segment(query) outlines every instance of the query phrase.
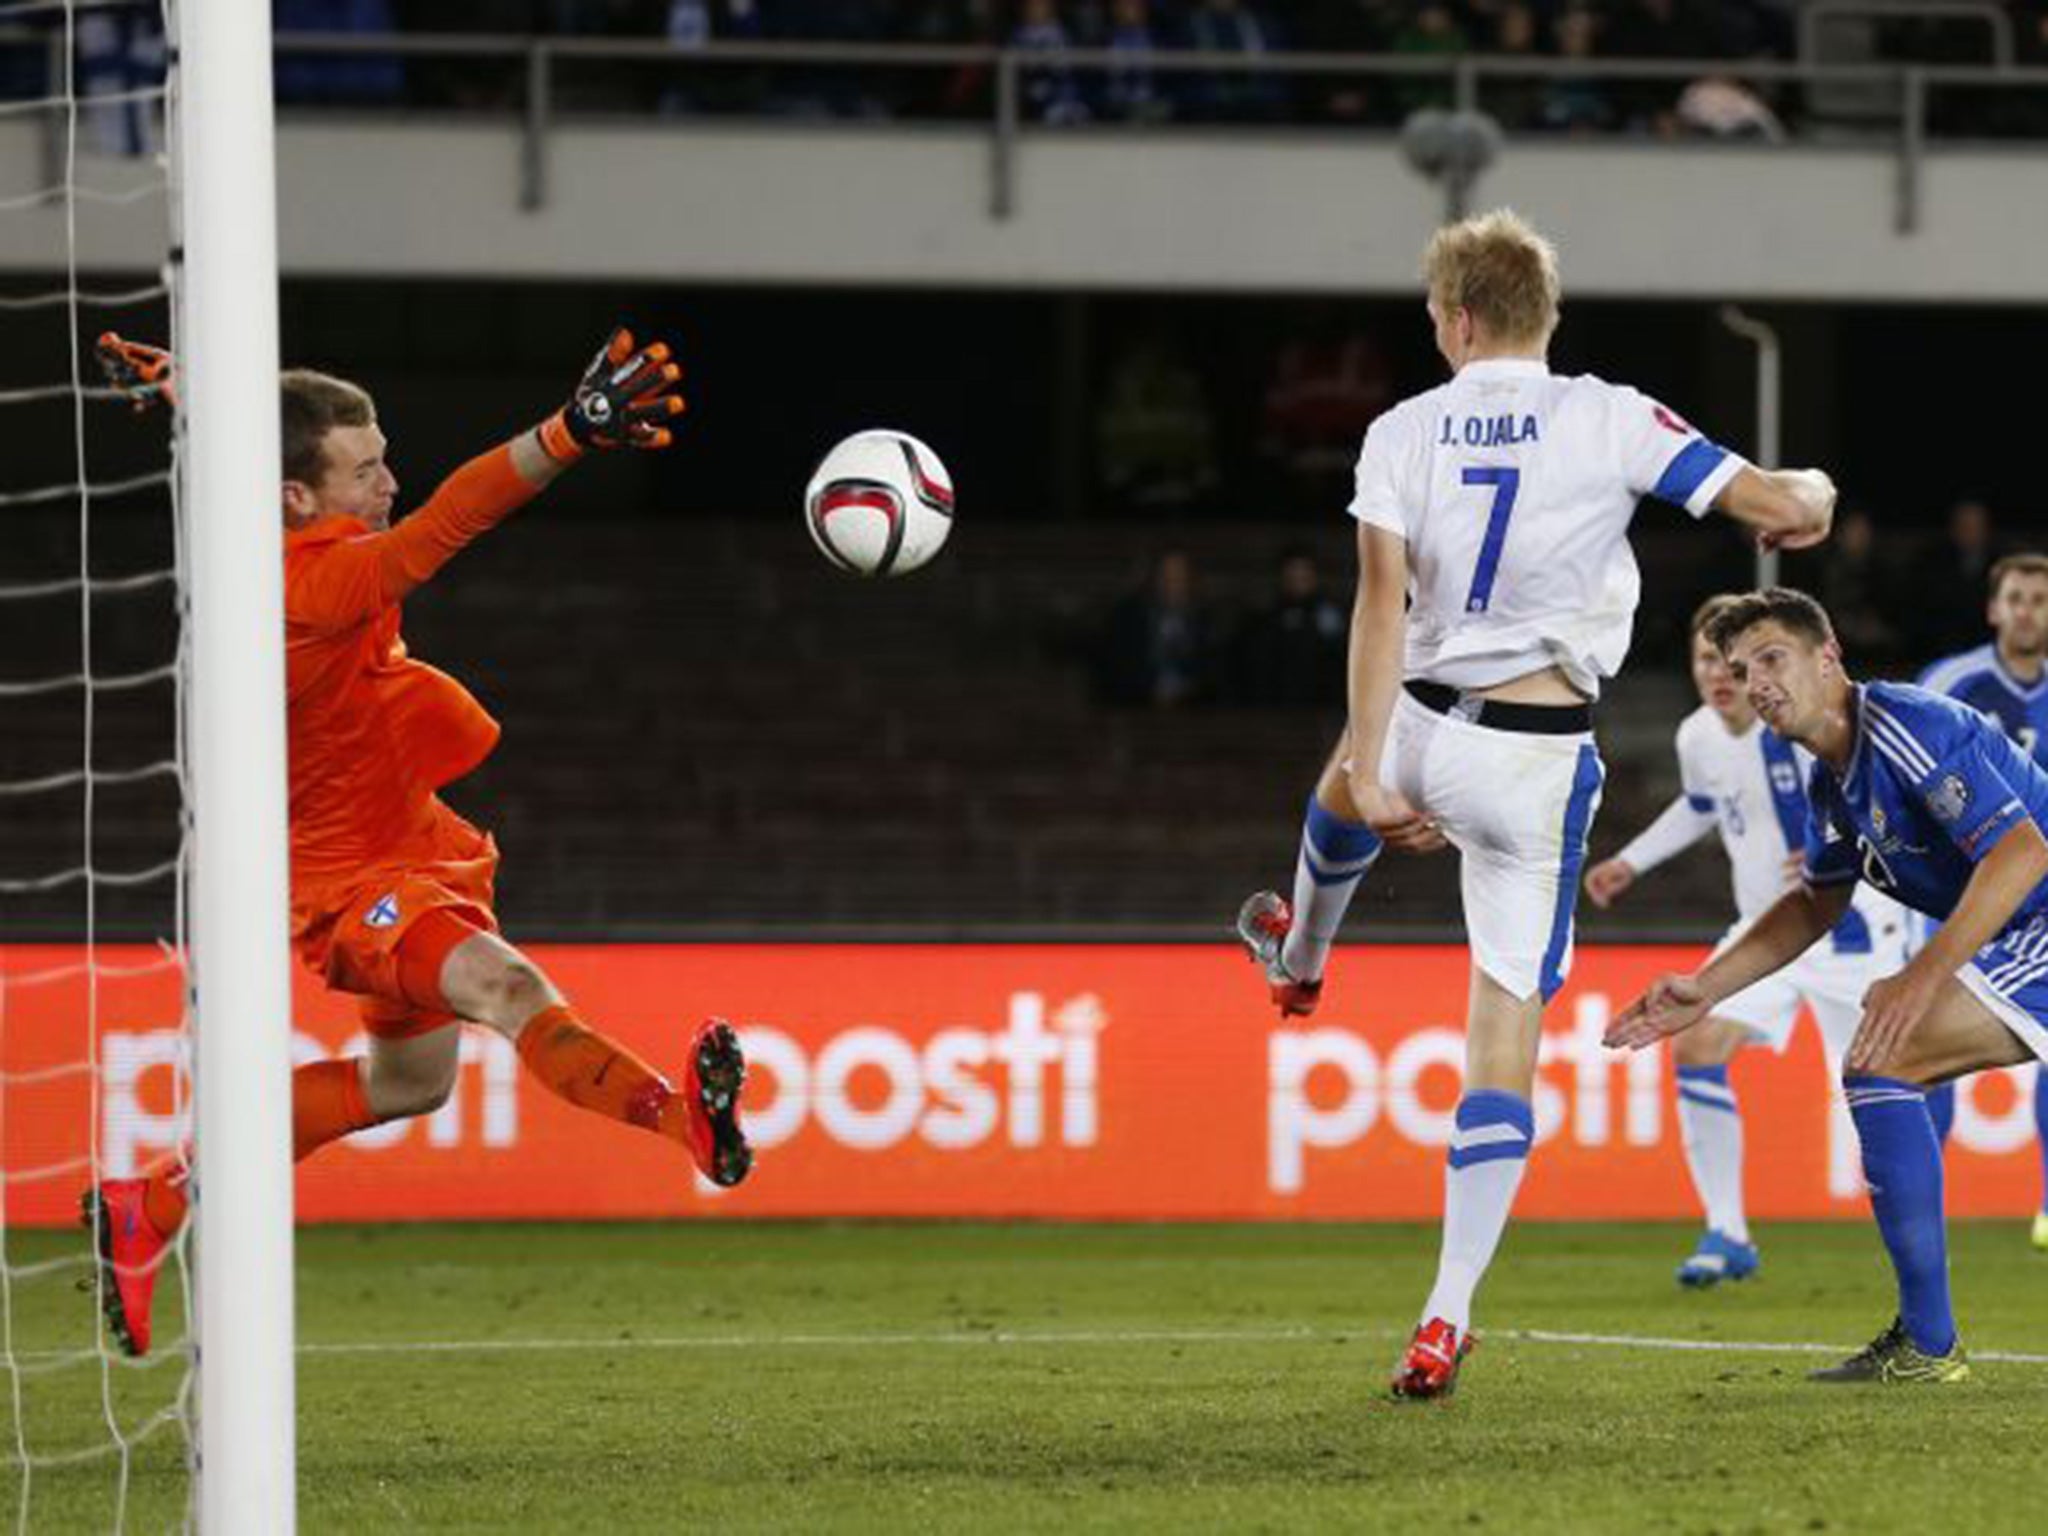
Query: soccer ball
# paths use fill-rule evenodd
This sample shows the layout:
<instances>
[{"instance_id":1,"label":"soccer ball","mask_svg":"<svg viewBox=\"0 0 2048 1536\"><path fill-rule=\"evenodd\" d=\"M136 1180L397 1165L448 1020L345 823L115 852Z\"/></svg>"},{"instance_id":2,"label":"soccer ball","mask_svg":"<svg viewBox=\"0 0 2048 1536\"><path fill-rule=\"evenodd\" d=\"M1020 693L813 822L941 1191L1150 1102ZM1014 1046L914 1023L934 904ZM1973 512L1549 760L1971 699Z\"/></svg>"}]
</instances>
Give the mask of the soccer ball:
<instances>
[{"instance_id":1,"label":"soccer ball","mask_svg":"<svg viewBox=\"0 0 2048 1536\"><path fill-rule=\"evenodd\" d=\"M828 452L810 479L805 498L806 526L821 552L840 569L866 576L896 576L915 569L930 560L945 543L952 524L954 494L949 474L935 453L923 443L903 432L876 428L851 435Z\"/></svg>"}]
</instances>

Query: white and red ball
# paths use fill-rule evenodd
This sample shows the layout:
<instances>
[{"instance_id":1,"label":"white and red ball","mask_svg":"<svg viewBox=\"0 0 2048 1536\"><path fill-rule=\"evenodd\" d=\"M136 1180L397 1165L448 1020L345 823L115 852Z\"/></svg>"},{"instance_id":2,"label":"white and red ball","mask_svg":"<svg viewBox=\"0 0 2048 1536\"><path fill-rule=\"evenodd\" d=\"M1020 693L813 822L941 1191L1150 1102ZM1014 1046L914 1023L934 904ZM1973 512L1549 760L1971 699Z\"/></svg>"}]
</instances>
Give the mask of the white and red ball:
<instances>
[{"instance_id":1,"label":"white and red ball","mask_svg":"<svg viewBox=\"0 0 2048 1536\"><path fill-rule=\"evenodd\" d=\"M938 553L950 533L954 507L953 483L943 463L927 445L903 432L875 428L849 436L827 453L809 481L805 501L806 526L821 552L837 567L863 576L897 576L920 567Z\"/></svg>"}]
</instances>

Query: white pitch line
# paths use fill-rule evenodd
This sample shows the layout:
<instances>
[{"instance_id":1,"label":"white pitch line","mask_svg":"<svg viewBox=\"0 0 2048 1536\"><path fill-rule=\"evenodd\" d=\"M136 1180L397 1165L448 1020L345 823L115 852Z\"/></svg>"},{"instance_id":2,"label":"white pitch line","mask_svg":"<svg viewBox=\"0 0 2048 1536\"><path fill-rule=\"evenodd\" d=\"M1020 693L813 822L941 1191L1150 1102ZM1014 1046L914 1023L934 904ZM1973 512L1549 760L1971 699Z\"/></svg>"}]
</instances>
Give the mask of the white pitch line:
<instances>
[{"instance_id":1,"label":"white pitch line","mask_svg":"<svg viewBox=\"0 0 2048 1536\"><path fill-rule=\"evenodd\" d=\"M1322 1330L1299 1326L1264 1330L1108 1330L1024 1332L1000 1331L849 1334L770 1334L632 1338L369 1341L300 1344L298 1353L311 1356L469 1354L595 1350L694 1350L943 1347L973 1346L1320 1343L1352 1338L1401 1339L1407 1333L1383 1329ZM1640 1351L1741 1354L1847 1355L1857 1346L1826 1342L1693 1339L1528 1329L1493 1329L1480 1335L1511 1342ZM1970 1351L1973 1360L2048 1366L2048 1354L1988 1349Z\"/></svg>"},{"instance_id":2,"label":"white pitch line","mask_svg":"<svg viewBox=\"0 0 2048 1536\"><path fill-rule=\"evenodd\" d=\"M801 1348L1126 1344L1310 1342L1339 1336L1301 1327L1276 1330L1166 1330L1019 1332L995 1331L857 1334L784 1334L630 1338L473 1340L310 1343L299 1345L299 1353L309 1355L478 1353L596 1349L703 1350Z\"/></svg>"},{"instance_id":3,"label":"white pitch line","mask_svg":"<svg viewBox=\"0 0 2048 1536\"><path fill-rule=\"evenodd\" d=\"M1661 1351L1724 1353L1848 1354L1855 1346L1809 1342L1755 1341L1661 1338L1657 1337L1530 1330L1494 1330L1494 1336L1522 1342ZM2003 1363L2048 1364L2048 1354L1995 1350L1968 1349L1969 1359Z\"/></svg>"},{"instance_id":4,"label":"white pitch line","mask_svg":"<svg viewBox=\"0 0 2048 1536\"><path fill-rule=\"evenodd\" d=\"M302 1356L445 1355L627 1350L700 1351L855 1348L912 1348L1200 1344L1334 1343L1350 1339L1399 1340L1409 1335L1393 1329L1322 1329L1303 1325L1269 1329L1221 1330L1106 1330L747 1334L683 1336L307 1342L297 1346ZM1529 1329L1482 1329L1481 1337L1505 1342L1636 1351L1735 1354L1847 1355L1855 1346L1827 1342L1683 1338ZM2005 1350L1971 1350L1971 1359L1989 1362L2048 1366L2048 1354ZM15 1357L24 1364L60 1358L56 1352L23 1351ZM97 1352L74 1352L89 1359Z\"/></svg>"}]
</instances>

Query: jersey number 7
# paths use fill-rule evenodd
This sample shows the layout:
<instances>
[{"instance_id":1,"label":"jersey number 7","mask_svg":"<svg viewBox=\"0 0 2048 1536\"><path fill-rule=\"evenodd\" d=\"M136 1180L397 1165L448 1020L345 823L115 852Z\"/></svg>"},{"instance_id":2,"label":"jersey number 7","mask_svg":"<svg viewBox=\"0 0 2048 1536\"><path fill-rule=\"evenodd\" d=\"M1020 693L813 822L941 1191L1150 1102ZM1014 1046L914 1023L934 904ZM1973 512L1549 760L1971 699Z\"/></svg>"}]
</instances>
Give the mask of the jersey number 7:
<instances>
[{"instance_id":1,"label":"jersey number 7","mask_svg":"<svg viewBox=\"0 0 2048 1536\"><path fill-rule=\"evenodd\" d=\"M1465 604L1466 613L1481 613L1487 610L1519 484L1519 470L1513 467L1497 466L1474 466L1462 470L1462 482L1467 485L1493 485L1494 497L1473 579Z\"/></svg>"}]
</instances>

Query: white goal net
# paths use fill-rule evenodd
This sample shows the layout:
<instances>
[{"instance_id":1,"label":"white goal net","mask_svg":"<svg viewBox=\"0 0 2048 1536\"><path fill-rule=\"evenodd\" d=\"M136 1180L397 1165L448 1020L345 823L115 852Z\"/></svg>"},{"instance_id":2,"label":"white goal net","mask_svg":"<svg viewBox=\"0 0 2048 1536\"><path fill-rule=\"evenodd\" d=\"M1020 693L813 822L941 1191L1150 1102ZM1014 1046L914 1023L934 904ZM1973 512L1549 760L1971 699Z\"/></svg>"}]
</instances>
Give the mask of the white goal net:
<instances>
[{"instance_id":1,"label":"white goal net","mask_svg":"<svg viewBox=\"0 0 2048 1536\"><path fill-rule=\"evenodd\" d=\"M161 1260L150 1353L130 1359L106 1325L92 1237L81 1224L81 1197L99 1178L134 1176L178 1152L188 1129L186 926L188 836L184 537L167 413L140 414L99 375L94 342L105 331L169 343L174 202L164 140L166 15L150 5L0 1L0 428L9 449L0 463L0 844L0 1365L5 1367L4 1500L19 1530L161 1530L191 1523L196 1438L190 1241L182 1235ZM153 265L136 266L137 230L154 240Z\"/></svg>"}]
</instances>

